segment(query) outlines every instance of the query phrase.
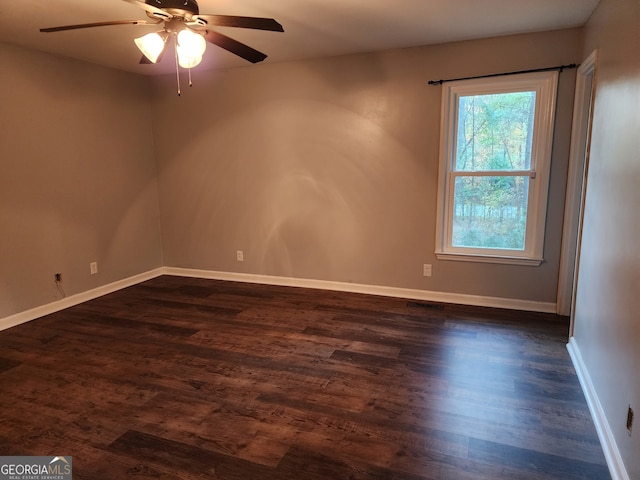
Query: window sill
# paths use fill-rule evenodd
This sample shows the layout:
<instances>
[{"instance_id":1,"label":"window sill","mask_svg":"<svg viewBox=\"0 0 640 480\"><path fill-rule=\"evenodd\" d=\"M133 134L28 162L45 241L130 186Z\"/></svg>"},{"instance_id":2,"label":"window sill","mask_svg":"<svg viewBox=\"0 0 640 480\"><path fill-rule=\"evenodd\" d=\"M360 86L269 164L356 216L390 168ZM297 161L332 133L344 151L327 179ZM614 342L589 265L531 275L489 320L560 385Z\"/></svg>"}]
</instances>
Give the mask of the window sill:
<instances>
[{"instance_id":1,"label":"window sill","mask_svg":"<svg viewBox=\"0 0 640 480\"><path fill-rule=\"evenodd\" d=\"M489 263L515 265L528 266L540 266L544 260L542 258L520 257L516 257L500 255L476 254L435 252L435 256L440 260L456 261L482 263Z\"/></svg>"}]
</instances>

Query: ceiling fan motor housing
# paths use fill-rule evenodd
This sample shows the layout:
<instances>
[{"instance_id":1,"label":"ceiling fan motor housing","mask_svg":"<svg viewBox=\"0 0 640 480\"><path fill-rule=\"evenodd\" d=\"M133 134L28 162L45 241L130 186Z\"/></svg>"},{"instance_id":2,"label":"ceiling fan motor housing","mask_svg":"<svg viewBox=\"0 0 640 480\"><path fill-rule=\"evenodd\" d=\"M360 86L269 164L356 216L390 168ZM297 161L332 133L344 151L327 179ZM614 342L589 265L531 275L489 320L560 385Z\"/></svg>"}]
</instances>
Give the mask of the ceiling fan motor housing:
<instances>
[{"instance_id":1,"label":"ceiling fan motor housing","mask_svg":"<svg viewBox=\"0 0 640 480\"><path fill-rule=\"evenodd\" d=\"M196 0L145 0L146 4L166 11L174 15L183 16L199 15L199 8Z\"/></svg>"}]
</instances>

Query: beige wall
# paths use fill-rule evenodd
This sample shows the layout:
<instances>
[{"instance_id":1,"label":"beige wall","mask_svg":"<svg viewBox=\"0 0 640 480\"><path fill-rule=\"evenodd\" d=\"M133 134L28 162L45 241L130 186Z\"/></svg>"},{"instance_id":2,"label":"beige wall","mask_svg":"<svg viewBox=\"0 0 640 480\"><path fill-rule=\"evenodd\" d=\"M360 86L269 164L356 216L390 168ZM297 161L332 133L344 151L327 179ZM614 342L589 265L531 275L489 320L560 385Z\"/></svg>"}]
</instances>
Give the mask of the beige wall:
<instances>
[{"instance_id":1,"label":"beige wall","mask_svg":"<svg viewBox=\"0 0 640 480\"><path fill-rule=\"evenodd\" d=\"M429 79L526 69L578 61L582 52L582 29L568 30L303 62L256 65L219 74L194 71L194 85L177 98L173 77L154 79L150 96L146 78L0 44L1 71L0 87L4 93L0 123L0 219L4 231L0 239L0 318L61 299L52 275L62 271L66 295L82 292L164 265L188 268L322 280L508 298L554 303L555 299L574 78L573 70L561 75L545 256L547 262L538 268L437 261L434 256L436 188L441 88L426 85ZM433 263L433 278L422 277L422 263ZM89 276L88 262L99 261L100 274ZM235 262L235 250L245 251L245 263Z\"/></svg>"},{"instance_id":2,"label":"beige wall","mask_svg":"<svg viewBox=\"0 0 640 480\"><path fill-rule=\"evenodd\" d=\"M427 86L426 80L542 67L579 61L597 47L601 57L577 301L575 337L631 478L640 478L638 427L631 438L623 428L627 404L640 413L640 321L638 295L640 269L638 208L640 186L640 6L636 0L603 0L586 29L585 49L581 29L490 39L364 55L282 64L263 64L218 74L194 71L195 86L176 97L172 77L152 80L152 94L148 95L148 79L0 44L0 272L0 318L60 299L52 274L62 271L67 295L78 293L164 265L169 266L347 282L552 302L555 297L575 72L561 74L545 253L546 263L536 268L437 261L433 255L441 88ZM422 263L433 263L432 278L421 277ZM99 261L100 275L89 276L88 262ZM235 250L245 251L245 263L235 261Z\"/></svg>"},{"instance_id":3,"label":"beige wall","mask_svg":"<svg viewBox=\"0 0 640 480\"><path fill-rule=\"evenodd\" d=\"M174 78L155 79L153 91L154 134L159 180L165 266L301 278L549 302L555 303L575 71L561 73L544 263L540 268L438 261L434 255L441 87L427 86L427 80L552 66L579 61L582 53L582 29L489 39L379 53L282 64L262 64L215 75L194 72L194 85L177 98ZM433 277L422 277L422 263L433 263ZM244 250L245 262L236 262L236 250Z\"/></svg>"},{"instance_id":4,"label":"beige wall","mask_svg":"<svg viewBox=\"0 0 640 480\"><path fill-rule=\"evenodd\" d=\"M1 318L58 300L61 296L54 283L54 273L62 272L64 289L69 296L161 266L157 194L148 89L146 79L87 64L0 44L0 311ZM99 275L90 276L88 264L92 261L99 261Z\"/></svg>"},{"instance_id":5,"label":"beige wall","mask_svg":"<svg viewBox=\"0 0 640 480\"><path fill-rule=\"evenodd\" d=\"M587 26L584 56L599 48L600 63L597 72L597 86L582 248L575 314L575 341L578 345L630 478L640 479L640 340L640 219L640 23L640 3L636 0L602 0ZM636 425L632 436L628 436L625 426L628 405L632 405L636 413Z\"/></svg>"}]
</instances>

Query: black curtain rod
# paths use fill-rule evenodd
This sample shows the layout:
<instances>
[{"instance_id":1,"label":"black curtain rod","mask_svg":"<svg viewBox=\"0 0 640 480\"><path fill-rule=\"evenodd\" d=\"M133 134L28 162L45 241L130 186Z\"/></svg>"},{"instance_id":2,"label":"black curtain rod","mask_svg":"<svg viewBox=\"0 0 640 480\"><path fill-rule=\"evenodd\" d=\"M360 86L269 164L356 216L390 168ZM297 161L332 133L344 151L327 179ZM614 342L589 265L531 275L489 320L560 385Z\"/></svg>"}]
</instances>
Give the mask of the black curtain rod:
<instances>
[{"instance_id":1,"label":"black curtain rod","mask_svg":"<svg viewBox=\"0 0 640 480\"><path fill-rule=\"evenodd\" d=\"M518 71L484 75L467 77L450 79L440 80L431 80L427 83L430 85L440 85L447 82L476 79L502 76L519 74L550 71L557 70L561 72L566 69L572 69L577 67L579 65L573 64L567 64L569 65L564 65L552 67L535 69Z\"/></svg>"}]
</instances>

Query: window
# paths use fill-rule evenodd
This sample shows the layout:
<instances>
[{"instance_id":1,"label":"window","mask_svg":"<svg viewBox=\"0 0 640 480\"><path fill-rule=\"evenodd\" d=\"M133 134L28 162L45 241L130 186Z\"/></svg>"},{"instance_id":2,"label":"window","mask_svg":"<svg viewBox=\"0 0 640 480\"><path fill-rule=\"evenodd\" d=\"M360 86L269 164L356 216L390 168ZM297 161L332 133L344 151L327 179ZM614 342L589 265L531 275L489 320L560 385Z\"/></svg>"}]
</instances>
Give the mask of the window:
<instances>
[{"instance_id":1,"label":"window","mask_svg":"<svg viewBox=\"0 0 640 480\"><path fill-rule=\"evenodd\" d=\"M443 88L436 256L441 259L538 265L542 262L544 232L554 120L557 78L558 72L543 72L445 83Z\"/></svg>"}]
</instances>

